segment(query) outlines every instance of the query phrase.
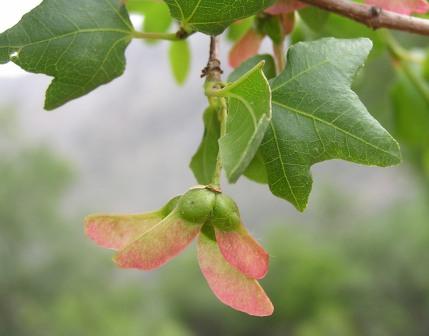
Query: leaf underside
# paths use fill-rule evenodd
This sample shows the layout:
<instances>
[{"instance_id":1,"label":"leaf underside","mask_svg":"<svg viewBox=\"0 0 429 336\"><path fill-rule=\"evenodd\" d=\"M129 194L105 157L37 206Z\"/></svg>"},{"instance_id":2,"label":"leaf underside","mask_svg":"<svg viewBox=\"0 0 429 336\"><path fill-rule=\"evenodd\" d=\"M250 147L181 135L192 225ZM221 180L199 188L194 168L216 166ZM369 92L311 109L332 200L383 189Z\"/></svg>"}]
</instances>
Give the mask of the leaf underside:
<instances>
[{"instance_id":1,"label":"leaf underside","mask_svg":"<svg viewBox=\"0 0 429 336\"><path fill-rule=\"evenodd\" d=\"M56 108L71 100L84 95L101 85L109 82L122 74L125 68L125 57L124 52L132 37L133 28L126 10L121 1L117 0L44 0L40 5L25 15L17 25L0 34L0 65L12 61L25 70L30 72L46 74L55 77L46 93L45 109L50 110Z\"/></svg>"},{"instance_id":2,"label":"leaf underside","mask_svg":"<svg viewBox=\"0 0 429 336\"><path fill-rule=\"evenodd\" d=\"M226 124L226 133L219 141L220 154L229 182L235 182L243 174L254 157L263 138L271 117L271 92L269 84L263 72L264 62L262 61L236 81L230 84L219 92L226 97L228 102L228 116Z\"/></svg>"},{"instance_id":3,"label":"leaf underside","mask_svg":"<svg viewBox=\"0 0 429 336\"><path fill-rule=\"evenodd\" d=\"M180 22L183 27L188 30L197 31L210 35L217 35L221 33L234 21L248 17L261 11L272 4L274 0L237 0L233 1L223 0L165 0L170 9L171 15Z\"/></svg>"},{"instance_id":4,"label":"leaf underside","mask_svg":"<svg viewBox=\"0 0 429 336\"><path fill-rule=\"evenodd\" d=\"M369 39L340 40L330 38L311 42L299 43L289 49L288 56L288 64L285 71L271 81L272 93L273 117L261 146L261 150L267 172L270 189L274 194L291 202L301 212L306 207L312 184L310 169L312 164L331 159L341 159L366 165L387 166L398 164L401 159L399 145L390 135L368 112L365 107L350 87L352 79L367 57L372 45Z\"/></svg>"}]
</instances>

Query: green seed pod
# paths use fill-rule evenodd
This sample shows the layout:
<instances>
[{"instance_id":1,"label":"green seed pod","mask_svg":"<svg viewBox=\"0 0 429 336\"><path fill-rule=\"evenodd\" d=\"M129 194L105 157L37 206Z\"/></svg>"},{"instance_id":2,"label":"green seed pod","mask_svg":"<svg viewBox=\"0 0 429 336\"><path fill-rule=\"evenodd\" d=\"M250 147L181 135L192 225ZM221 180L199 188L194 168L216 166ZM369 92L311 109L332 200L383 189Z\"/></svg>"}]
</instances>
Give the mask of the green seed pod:
<instances>
[{"instance_id":1,"label":"green seed pod","mask_svg":"<svg viewBox=\"0 0 429 336\"><path fill-rule=\"evenodd\" d=\"M226 195L221 193L216 195L216 199L212 214L210 218L209 223L215 226L224 231L234 231L239 227L240 223L240 217L239 210L236 204L232 198Z\"/></svg>"},{"instance_id":2,"label":"green seed pod","mask_svg":"<svg viewBox=\"0 0 429 336\"><path fill-rule=\"evenodd\" d=\"M171 213L176 207L178 203L178 202L182 196L183 195L180 195L176 196L170 200L162 207L161 212L163 216L164 217L165 217Z\"/></svg>"},{"instance_id":3,"label":"green seed pod","mask_svg":"<svg viewBox=\"0 0 429 336\"><path fill-rule=\"evenodd\" d=\"M214 204L216 196L214 192L204 188L194 189L190 190L183 195L180 199L177 206L179 212L179 216L184 219L192 223L199 224L205 223L209 217L213 209Z\"/></svg>"}]
</instances>

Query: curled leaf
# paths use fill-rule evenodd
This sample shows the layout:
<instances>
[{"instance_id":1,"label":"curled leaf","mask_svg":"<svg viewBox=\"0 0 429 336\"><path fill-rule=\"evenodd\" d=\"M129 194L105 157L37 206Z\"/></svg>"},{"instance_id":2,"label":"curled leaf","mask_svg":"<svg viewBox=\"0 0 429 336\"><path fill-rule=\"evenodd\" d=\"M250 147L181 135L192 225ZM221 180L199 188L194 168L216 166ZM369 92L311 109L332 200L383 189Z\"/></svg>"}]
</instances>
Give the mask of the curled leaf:
<instances>
[{"instance_id":1,"label":"curled leaf","mask_svg":"<svg viewBox=\"0 0 429 336\"><path fill-rule=\"evenodd\" d=\"M250 235L242 224L241 224L238 230L226 232L216 228L215 230L217 242L223 257L233 266L249 278L260 279L264 277L268 271L269 263L269 255L259 243Z\"/></svg>"},{"instance_id":2,"label":"curled leaf","mask_svg":"<svg viewBox=\"0 0 429 336\"><path fill-rule=\"evenodd\" d=\"M154 212L145 214L125 215L101 214L91 215L85 218L85 233L98 245L107 248L118 250L129 244L162 220L164 216L159 212Z\"/></svg>"},{"instance_id":3,"label":"curled leaf","mask_svg":"<svg viewBox=\"0 0 429 336\"><path fill-rule=\"evenodd\" d=\"M261 45L264 36L258 33L253 29L249 29L245 35L234 45L229 54L229 61L230 65L234 68L238 67L241 63L252 57L257 54Z\"/></svg>"},{"instance_id":4,"label":"curled leaf","mask_svg":"<svg viewBox=\"0 0 429 336\"><path fill-rule=\"evenodd\" d=\"M409 15L413 13L418 13L423 14L429 12L429 3L425 0L365 0L366 4L382 8L386 10L402 14Z\"/></svg>"},{"instance_id":5,"label":"curled leaf","mask_svg":"<svg viewBox=\"0 0 429 336\"><path fill-rule=\"evenodd\" d=\"M145 270L150 270L158 268L180 253L186 248L199 232L201 226L190 223L180 218L175 210L151 229L147 231L138 239L118 252L114 259L118 266L122 268L135 268Z\"/></svg>"},{"instance_id":6,"label":"curled leaf","mask_svg":"<svg viewBox=\"0 0 429 336\"><path fill-rule=\"evenodd\" d=\"M255 316L268 316L273 313L274 308L270 300L262 288L256 280L248 278L226 262L220 251L212 234L204 232L200 233L198 243L198 259L201 270L211 289L221 302L239 311Z\"/></svg>"}]
</instances>

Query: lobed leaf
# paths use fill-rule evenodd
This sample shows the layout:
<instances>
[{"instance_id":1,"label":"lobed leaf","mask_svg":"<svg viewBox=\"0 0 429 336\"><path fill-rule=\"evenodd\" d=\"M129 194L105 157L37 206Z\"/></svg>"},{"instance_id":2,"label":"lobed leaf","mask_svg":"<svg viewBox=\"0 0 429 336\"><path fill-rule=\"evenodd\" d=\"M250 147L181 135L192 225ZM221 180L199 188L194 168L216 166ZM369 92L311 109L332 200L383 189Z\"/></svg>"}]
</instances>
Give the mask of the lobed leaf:
<instances>
[{"instance_id":1,"label":"lobed leaf","mask_svg":"<svg viewBox=\"0 0 429 336\"><path fill-rule=\"evenodd\" d=\"M273 0L237 0L232 2L225 0L165 0L170 9L171 15L178 20L185 29L189 31L198 31L210 35L216 35L220 34L232 23L237 20L251 16L259 12L272 4Z\"/></svg>"},{"instance_id":2,"label":"lobed leaf","mask_svg":"<svg viewBox=\"0 0 429 336\"><path fill-rule=\"evenodd\" d=\"M211 232L206 233L204 229L199 235L198 244L198 259L201 270L211 289L220 301L236 310L241 311L254 316L270 316L273 312L274 308L270 300L262 288L256 280L248 278L228 263L226 261L222 255Z\"/></svg>"},{"instance_id":3,"label":"lobed leaf","mask_svg":"<svg viewBox=\"0 0 429 336\"><path fill-rule=\"evenodd\" d=\"M125 59L124 52L132 37L133 29L126 10L121 0L44 0L41 4L25 15L17 25L0 34L0 65L12 61L28 72L48 74L54 78L46 93L45 109L50 110L56 108L71 100L84 95L101 85L109 82L122 74L125 68Z\"/></svg>"},{"instance_id":4,"label":"lobed leaf","mask_svg":"<svg viewBox=\"0 0 429 336\"><path fill-rule=\"evenodd\" d=\"M290 201L297 209L302 210L306 207L312 184L310 168L315 163L331 159L341 159L366 165L387 166L398 164L401 159L399 145L390 135L368 112L365 107L350 87L352 79L367 57L372 45L369 39L340 40L328 38L312 42L299 43L289 49L288 56L288 64L285 71L271 81L273 97L273 117L261 147L262 153L267 171L270 189L275 195Z\"/></svg>"}]
</instances>

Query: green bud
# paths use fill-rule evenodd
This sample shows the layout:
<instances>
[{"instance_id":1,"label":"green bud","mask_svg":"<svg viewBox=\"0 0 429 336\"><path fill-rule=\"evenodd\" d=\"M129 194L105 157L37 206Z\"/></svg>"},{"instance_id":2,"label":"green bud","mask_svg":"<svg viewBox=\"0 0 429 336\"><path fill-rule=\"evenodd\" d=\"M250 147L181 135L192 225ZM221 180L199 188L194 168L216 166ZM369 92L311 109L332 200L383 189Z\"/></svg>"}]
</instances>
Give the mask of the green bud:
<instances>
[{"instance_id":1,"label":"green bud","mask_svg":"<svg viewBox=\"0 0 429 336\"><path fill-rule=\"evenodd\" d=\"M173 198L166 203L161 210L163 217L165 217L171 213L176 207L178 203L178 202L182 196L183 195L178 195Z\"/></svg>"},{"instance_id":2,"label":"green bud","mask_svg":"<svg viewBox=\"0 0 429 336\"><path fill-rule=\"evenodd\" d=\"M201 224L206 222L212 212L215 201L216 196L214 192L204 188L194 189L190 190L183 195L178 202L178 206L179 216L184 219L192 223Z\"/></svg>"},{"instance_id":3,"label":"green bud","mask_svg":"<svg viewBox=\"0 0 429 336\"><path fill-rule=\"evenodd\" d=\"M212 214L210 218L209 223L215 226L224 231L231 231L235 230L239 227L240 223L240 217L239 210L236 204L232 198L222 193L216 195L216 199Z\"/></svg>"}]
</instances>

